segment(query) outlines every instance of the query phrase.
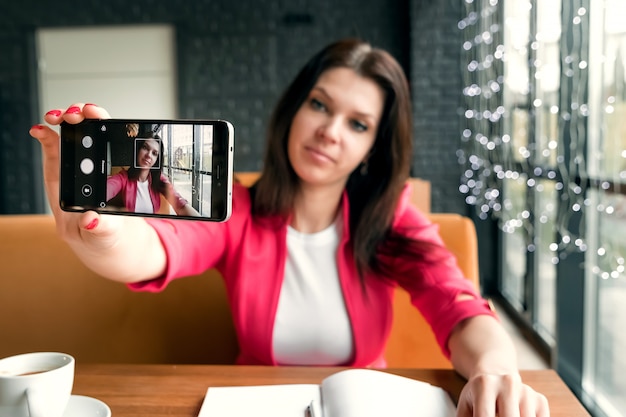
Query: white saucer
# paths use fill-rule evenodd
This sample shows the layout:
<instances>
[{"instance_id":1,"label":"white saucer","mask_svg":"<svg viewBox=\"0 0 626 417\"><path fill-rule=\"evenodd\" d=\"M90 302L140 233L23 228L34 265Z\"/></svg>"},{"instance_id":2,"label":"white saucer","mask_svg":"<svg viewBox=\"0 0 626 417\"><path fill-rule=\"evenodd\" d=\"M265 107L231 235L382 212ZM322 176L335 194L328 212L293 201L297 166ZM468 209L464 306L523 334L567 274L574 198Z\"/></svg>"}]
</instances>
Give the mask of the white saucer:
<instances>
[{"instance_id":1,"label":"white saucer","mask_svg":"<svg viewBox=\"0 0 626 417\"><path fill-rule=\"evenodd\" d=\"M111 410L105 403L97 399L91 397L79 395L72 395L70 398L64 413L62 417L111 417Z\"/></svg>"}]
</instances>

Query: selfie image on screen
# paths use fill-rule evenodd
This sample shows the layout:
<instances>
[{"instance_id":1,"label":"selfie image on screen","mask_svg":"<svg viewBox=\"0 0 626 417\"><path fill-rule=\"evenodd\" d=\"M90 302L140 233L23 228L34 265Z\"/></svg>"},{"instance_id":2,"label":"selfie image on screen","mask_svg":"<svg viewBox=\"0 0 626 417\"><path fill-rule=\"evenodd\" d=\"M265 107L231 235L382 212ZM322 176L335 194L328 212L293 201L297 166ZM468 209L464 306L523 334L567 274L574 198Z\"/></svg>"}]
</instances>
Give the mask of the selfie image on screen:
<instances>
[{"instance_id":1,"label":"selfie image on screen","mask_svg":"<svg viewBox=\"0 0 626 417\"><path fill-rule=\"evenodd\" d=\"M213 139L213 125L128 123L115 134L110 133L107 148L106 210L142 213L209 217L211 213L211 179Z\"/></svg>"}]
</instances>

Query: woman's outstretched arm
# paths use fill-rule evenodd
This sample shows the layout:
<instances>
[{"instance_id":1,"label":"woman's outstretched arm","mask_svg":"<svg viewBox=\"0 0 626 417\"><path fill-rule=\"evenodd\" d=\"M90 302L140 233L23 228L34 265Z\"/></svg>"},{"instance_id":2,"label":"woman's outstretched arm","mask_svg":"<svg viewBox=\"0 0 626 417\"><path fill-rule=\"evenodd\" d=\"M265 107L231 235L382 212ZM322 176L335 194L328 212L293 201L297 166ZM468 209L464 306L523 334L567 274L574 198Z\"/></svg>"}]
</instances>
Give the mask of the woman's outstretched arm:
<instances>
[{"instance_id":1,"label":"woman's outstretched arm","mask_svg":"<svg viewBox=\"0 0 626 417\"><path fill-rule=\"evenodd\" d=\"M101 215L92 211L81 213L71 213L61 210L59 203L59 136L53 129L43 124L36 124L30 130L30 134L42 144L44 180L48 201L56 223L58 233L69 245L86 266L105 277L114 280L127 283L148 280L162 275L166 266L166 255L158 236L145 220L139 217L112 215ZM78 123L87 118L109 118L107 111L94 105L77 103L64 110L51 110L45 116L45 121L51 125L58 125L62 122Z\"/></svg>"}]
</instances>

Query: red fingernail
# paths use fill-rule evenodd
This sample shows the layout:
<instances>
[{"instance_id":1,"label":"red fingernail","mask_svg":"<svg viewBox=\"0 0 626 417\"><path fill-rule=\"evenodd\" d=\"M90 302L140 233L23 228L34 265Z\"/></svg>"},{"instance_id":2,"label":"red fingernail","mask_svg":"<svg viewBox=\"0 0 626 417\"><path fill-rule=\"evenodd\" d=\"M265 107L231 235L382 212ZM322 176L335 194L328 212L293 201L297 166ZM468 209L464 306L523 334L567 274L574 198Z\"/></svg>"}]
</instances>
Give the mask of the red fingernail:
<instances>
[{"instance_id":1,"label":"red fingernail","mask_svg":"<svg viewBox=\"0 0 626 417\"><path fill-rule=\"evenodd\" d=\"M91 230L95 228L98 224L99 221L98 218L95 218L87 225L85 227L86 230Z\"/></svg>"},{"instance_id":2,"label":"red fingernail","mask_svg":"<svg viewBox=\"0 0 626 417\"><path fill-rule=\"evenodd\" d=\"M43 126L41 124L37 124L35 125L34 125L30 128L33 129L43 129Z\"/></svg>"},{"instance_id":3,"label":"red fingernail","mask_svg":"<svg viewBox=\"0 0 626 417\"><path fill-rule=\"evenodd\" d=\"M92 103L86 103L85 106L96 106L97 108L97 105Z\"/></svg>"},{"instance_id":4,"label":"red fingernail","mask_svg":"<svg viewBox=\"0 0 626 417\"><path fill-rule=\"evenodd\" d=\"M51 110L47 112L46 115L52 115L56 117L60 116L62 112L59 110Z\"/></svg>"},{"instance_id":5,"label":"red fingernail","mask_svg":"<svg viewBox=\"0 0 626 417\"><path fill-rule=\"evenodd\" d=\"M77 114L81 112L81 108L77 106L72 106L68 108L65 113L68 114Z\"/></svg>"}]
</instances>

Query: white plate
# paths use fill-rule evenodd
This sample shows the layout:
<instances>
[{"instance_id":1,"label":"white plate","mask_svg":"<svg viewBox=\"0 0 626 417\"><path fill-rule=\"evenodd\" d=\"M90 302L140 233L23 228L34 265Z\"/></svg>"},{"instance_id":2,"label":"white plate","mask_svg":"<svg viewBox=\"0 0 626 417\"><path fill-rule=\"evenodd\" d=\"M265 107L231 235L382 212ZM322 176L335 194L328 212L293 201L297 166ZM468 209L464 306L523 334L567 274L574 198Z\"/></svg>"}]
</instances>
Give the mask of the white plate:
<instances>
[{"instance_id":1,"label":"white plate","mask_svg":"<svg viewBox=\"0 0 626 417\"><path fill-rule=\"evenodd\" d=\"M63 417L111 417L111 410L105 403L97 399L91 397L79 395L72 395L64 412Z\"/></svg>"}]
</instances>

